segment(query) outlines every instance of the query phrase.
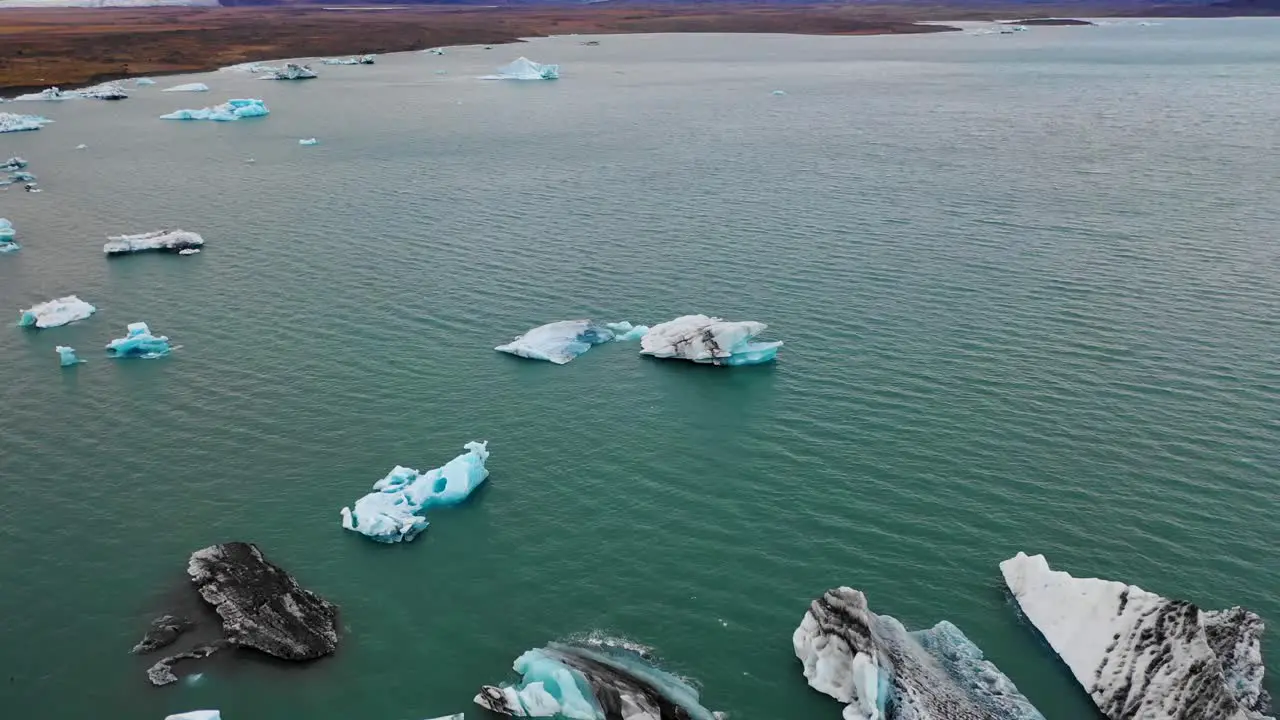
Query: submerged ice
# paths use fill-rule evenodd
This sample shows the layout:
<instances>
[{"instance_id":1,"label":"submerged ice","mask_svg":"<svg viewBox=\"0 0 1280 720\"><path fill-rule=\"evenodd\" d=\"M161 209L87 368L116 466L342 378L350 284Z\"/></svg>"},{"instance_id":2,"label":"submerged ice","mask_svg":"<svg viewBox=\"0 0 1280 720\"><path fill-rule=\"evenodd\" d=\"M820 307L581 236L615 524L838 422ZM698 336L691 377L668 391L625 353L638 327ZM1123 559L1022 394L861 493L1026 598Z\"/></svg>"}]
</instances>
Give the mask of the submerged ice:
<instances>
[{"instance_id":1,"label":"submerged ice","mask_svg":"<svg viewBox=\"0 0 1280 720\"><path fill-rule=\"evenodd\" d=\"M849 587L831 589L812 603L792 638L795 655L802 661L808 685L846 704L842 717L846 720L1044 720L1042 715L957 627L944 620L928 630L909 632L896 619L869 611L864 594Z\"/></svg>"},{"instance_id":2,"label":"submerged ice","mask_svg":"<svg viewBox=\"0 0 1280 720\"><path fill-rule=\"evenodd\" d=\"M1005 581L1023 613L1056 652L1107 718L1154 720L1269 720L1270 700L1263 686L1264 667L1259 644L1264 625L1257 615L1238 607L1210 612L1185 601L1171 600L1124 583L1093 578L1075 578L1065 572L1051 570L1044 556L1020 554L999 564Z\"/></svg>"},{"instance_id":3,"label":"submerged ice","mask_svg":"<svg viewBox=\"0 0 1280 720\"><path fill-rule=\"evenodd\" d=\"M482 78L490 80L553 80L559 78L559 65L553 64L544 65L532 61L524 57L519 57L518 59L498 69L496 73Z\"/></svg>"},{"instance_id":4,"label":"submerged ice","mask_svg":"<svg viewBox=\"0 0 1280 720\"><path fill-rule=\"evenodd\" d=\"M476 704L491 711L517 717L560 717L575 720L656 720L660 719L716 720L722 716L700 705L698 692L689 683L656 667L643 656L625 647L608 643L550 643L546 647L526 652L516 659L512 667L521 677L518 683L502 686L484 686L474 700Z\"/></svg>"},{"instance_id":5,"label":"submerged ice","mask_svg":"<svg viewBox=\"0 0 1280 720\"><path fill-rule=\"evenodd\" d=\"M205 243L199 234L178 229L179 230L161 230L131 235L110 236L102 248L107 255L116 255L147 251L179 252L189 249L197 249Z\"/></svg>"},{"instance_id":6,"label":"submerged ice","mask_svg":"<svg viewBox=\"0 0 1280 720\"><path fill-rule=\"evenodd\" d=\"M57 298L35 305L21 313L19 325L40 328L50 328L64 325L90 317L97 310L94 306L81 300L75 295Z\"/></svg>"},{"instance_id":7,"label":"submerged ice","mask_svg":"<svg viewBox=\"0 0 1280 720\"><path fill-rule=\"evenodd\" d=\"M704 315L687 315L652 327L641 339L641 353L661 358L683 359L699 363L730 366L759 364L773 361L782 342L752 342L755 336L767 329L767 324L752 321L732 322Z\"/></svg>"},{"instance_id":8,"label":"submerged ice","mask_svg":"<svg viewBox=\"0 0 1280 720\"><path fill-rule=\"evenodd\" d=\"M261 99L232 99L220 105L199 109L184 109L160 116L161 119L178 120L204 120L225 122L238 120L244 118L261 117L269 114L268 108Z\"/></svg>"},{"instance_id":9,"label":"submerged ice","mask_svg":"<svg viewBox=\"0 0 1280 720\"><path fill-rule=\"evenodd\" d=\"M40 116L0 112L0 133L38 130L45 124L52 122L51 120Z\"/></svg>"},{"instance_id":10,"label":"submerged ice","mask_svg":"<svg viewBox=\"0 0 1280 720\"><path fill-rule=\"evenodd\" d=\"M145 359L157 358L168 354L172 350L167 336L158 336L152 335L147 324L142 322L128 324L126 336L111 341L105 348L115 357L135 357Z\"/></svg>"},{"instance_id":11,"label":"submerged ice","mask_svg":"<svg viewBox=\"0 0 1280 720\"><path fill-rule=\"evenodd\" d=\"M426 510L435 506L454 506L466 500L489 476L485 464L489 455L486 442L472 441L463 446L467 452L456 457L444 466L421 473L411 468L397 466L385 477L373 485L374 491L357 500L353 508L344 507L341 511L343 527L384 543L410 541L427 528Z\"/></svg>"}]
</instances>

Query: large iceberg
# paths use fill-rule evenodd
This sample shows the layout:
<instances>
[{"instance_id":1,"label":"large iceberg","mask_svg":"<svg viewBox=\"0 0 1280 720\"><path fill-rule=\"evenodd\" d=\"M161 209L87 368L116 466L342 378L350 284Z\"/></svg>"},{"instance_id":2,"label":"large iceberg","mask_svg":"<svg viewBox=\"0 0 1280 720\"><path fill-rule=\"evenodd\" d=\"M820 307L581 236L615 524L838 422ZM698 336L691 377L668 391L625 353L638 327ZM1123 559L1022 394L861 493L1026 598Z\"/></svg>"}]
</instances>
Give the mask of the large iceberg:
<instances>
[{"instance_id":1,"label":"large iceberg","mask_svg":"<svg viewBox=\"0 0 1280 720\"><path fill-rule=\"evenodd\" d=\"M115 82L107 82L77 90L62 90L55 86L36 93L24 94L11 99L15 101L59 101L73 99L93 99L114 100L127 99L128 95L122 86Z\"/></svg>"},{"instance_id":2,"label":"large iceberg","mask_svg":"<svg viewBox=\"0 0 1280 720\"><path fill-rule=\"evenodd\" d=\"M113 340L105 347L114 357L136 357L146 359L158 358L168 354L171 348L168 338L164 336L158 336L152 335L147 324L142 322L128 324L126 337Z\"/></svg>"},{"instance_id":3,"label":"large iceberg","mask_svg":"<svg viewBox=\"0 0 1280 720\"><path fill-rule=\"evenodd\" d=\"M497 346L494 350L527 358L547 361L557 364L564 364L589 350L592 346L612 341L615 337L613 332L606 327L588 320L569 320L549 323L532 329L517 337L507 344Z\"/></svg>"},{"instance_id":4,"label":"large iceberg","mask_svg":"<svg viewBox=\"0 0 1280 720\"><path fill-rule=\"evenodd\" d=\"M35 305L21 313L19 325L40 328L50 328L89 318L97 310L94 306L81 300L74 295L54 299Z\"/></svg>"},{"instance_id":5,"label":"large iceberg","mask_svg":"<svg viewBox=\"0 0 1280 720\"><path fill-rule=\"evenodd\" d=\"M299 80L316 78L317 74L308 66L294 63L287 63L283 68L271 68L263 70L265 73L261 79L272 80ZM253 72L260 72L257 69Z\"/></svg>"},{"instance_id":6,"label":"large iceberg","mask_svg":"<svg viewBox=\"0 0 1280 720\"><path fill-rule=\"evenodd\" d=\"M674 358L715 365L751 365L773 361L782 342L752 342L753 338L767 328L767 324L752 321L732 322L704 315L687 315L652 327L641 339L641 353L661 358Z\"/></svg>"},{"instance_id":7,"label":"large iceberg","mask_svg":"<svg viewBox=\"0 0 1280 720\"><path fill-rule=\"evenodd\" d=\"M178 85L163 89L162 92L206 92L210 90L209 86L203 83L199 83L197 82Z\"/></svg>"},{"instance_id":8,"label":"large iceberg","mask_svg":"<svg viewBox=\"0 0 1280 720\"><path fill-rule=\"evenodd\" d=\"M352 508L344 507L341 511L343 528L363 534L379 542L390 543L412 540L429 526L423 514L432 506L452 506L463 502L489 475L485 465L489 455L486 442L472 441L463 446L468 451L441 467L423 473L398 465L388 475L373 486L374 491L359 499Z\"/></svg>"},{"instance_id":9,"label":"large iceberg","mask_svg":"<svg viewBox=\"0 0 1280 720\"><path fill-rule=\"evenodd\" d=\"M522 56L516 60L498 69L495 74L481 77L481 79L492 80L553 80L559 78L559 64L549 64L545 65L534 62Z\"/></svg>"},{"instance_id":10,"label":"large iceberg","mask_svg":"<svg viewBox=\"0 0 1280 720\"><path fill-rule=\"evenodd\" d=\"M1093 578L1075 578L1065 572L1051 570L1043 555L1028 556L1021 553L999 565L1005 581L1023 613L1070 669L1104 715L1112 720L1269 720L1270 698L1262 686L1264 670L1259 640L1265 626L1257 615L1238 607L1209 612L1185 601L1171 600L1124 583Z\"/></svg>"},{"instance_id":11,"label":"large iceberg","mask_svg":"<svg viewBox=\"0 0 1280 720\"><path fill-rule=\"evenodd\" d=\"M628 648L608 643L550 643L546 647L525 652L512 665L521 678L517 684L505 686L484 686L474 700L481 707L502 714L519 717L554 717L575 720L656 720L660 719L717 720L723 716L700 705L698 692L687 682L654 666L641 655Z\"/></svg>"},{"instance_id":12,"label":"large iceberg","mask_svg":"<svg viewBox=\"0 0 1280 720\"><path fill-rule=\"evenodd\" d=\"M160 230L132 235L109 236L103 247L104 252L109 255L116 255L147 251L179 252L188 249L199 248L204 244L204 240L198 233L180 230Z\"/></svg>"},{"instance_id":13,"label":"large iceberg","mask_svg":"<svg viewBox=\"0 0 1280 720\"><path fill-rule=\"evenodd\" d=\"M0 133L38 130L45 124L52 122L51 120L40 116L19 114L0 112Z\"/></svg>"},{"instance_id":14,"label":"large iceberg","mask_svg":"<svg viewBox=\"0 0 1280 720\"><path fill-rule=\"evenodd\" d=\"M372 54L367 54L357 57L331 58L324 58L321 62L326 65L368 65L375 64L376 60L376 56Z\"/></svg>"},{"instance_id":15,"label":"large iceberg","mask_svg":"<svg viewBox=\"0 0 1280 720\"><path fill-rule=\"evenodd\" d=\"M60 366L66 367L75 365L84 362L77 357L73 348L68 346L62 346L60 345L55 347L55 350L58 354L60 358Z\"/></svg>"},{"instance_id":16,"label":"large iceberg","mask_svg":"<svg viewBox=\"0 0 1280 720\"><path fill-rule=\"evenodd\" d=\"M928 630L909 632L896 618L871 612L861 591L841 586L814 600L792 638L795 654L803 663L804 675L811 687L846 704L843 720L1044 720L1042 715L957 627L944 620Z\"/></svg>"},{"instance_id":17,"label":"large iceberg","mask_svg":"<svg viewBox=\"0 0 1280 720\"><path fill-rule=\"evenodd\" d=\"M205 120L225 122L238 120L244 118L261 117L269 114L268 108L261 99L232 99L220 105L199 109L184 109L160 116L161 119L180 120Z\"/></svg>"}]
</instances>

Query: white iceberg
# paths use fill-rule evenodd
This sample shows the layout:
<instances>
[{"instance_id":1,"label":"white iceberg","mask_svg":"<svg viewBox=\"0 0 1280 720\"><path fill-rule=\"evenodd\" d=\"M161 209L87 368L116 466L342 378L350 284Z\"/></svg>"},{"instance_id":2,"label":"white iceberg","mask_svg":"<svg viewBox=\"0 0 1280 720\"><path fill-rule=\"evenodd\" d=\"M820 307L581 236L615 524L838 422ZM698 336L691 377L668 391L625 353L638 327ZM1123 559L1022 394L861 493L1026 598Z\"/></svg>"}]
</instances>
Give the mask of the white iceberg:
<instances>
[{"instance_id":1,"label":"white iceberg","mask_svg":"<svg viewBox=\"0 0 1280 720\"><path fill-rule=\"evenodd\" d=\"M264 70L265 74L261 79L268 80L293 80L312 79L318 77L316 73L308 66L294 63L288 63L282 68L272 68Z\"/></svg>"},{"instance_id":2,"label":"white iceberg","mask_svg":"<svg viewBox=\"0 0 1280 720\"><path fill-rule=\"evenodd\" d=\"M185 248L180 250L176 253L181 256L187 256L201 253L201 250L197 248Z\"/></svg>"},{"instance_id":3,"label":"white iceberg","mask_svg":"<svg viewBox=\"0 0 1280 720\"><path fill-rule=\"evenodd\" d=\"M842 716L847 720L1044 720L1043 716L956 626L944 620L930 629L910 632L895 618L870 612L864 594L847 586L829 590L812 603L792 638L795 654L803 663L804 675L811 687L846 704Z\"/></svg>"},{"instance_id":4,"label":"white iceberg","mask_svg":"<svg viewBox=\"0 0 1280 720\"><path fill-rule=\"evenodd\" d=\"M177 252L201 247L205 242L199 234L178 229L179 230L160 230L132 235L109 236L103 247L104 252L109 255L116 255L147 251Z\"/></svg>"},{"instance_id":5,"label":"white iceberg","mask_svg":"<svg viewBox=\"0 0 1280 720\"><path fill-rule=\"evenodd\" d=\"M53 121L40 116L0 112L0 133L38 130L45 124Z\"/></svg>"},{"instance_id":6,"label":"white iceberg","mask_svg":"<svg viewBox=\"0 0 1280 720\"><path fill-rule=\"evenodd\" d=\"M114 100L127 99L128 95L122 86L115 82L107 82L77 90L63 90L55 86L36 93L24 94L11 99L15 101L58 101L74 99L93 99Z\"/></svg>"},{"instance_id":7,"label":"white iceberg","mask_svg":"<svg viewBox=\"0 0 1280 720\"><path fill-rule=\"evenodd\" d=\"M376 60L376 56L372 54L367 54L357 57L333 58L324 58L321 62L326 65L368 65L375 64Z\"/></svg>"},{"instance_id":8,"label":"white iceberg","mask_svg":"<svg viewBox=\"0 0 1280 720\"><path fill-rule=\"evenodd\" d=\"M689 360L698 363L733 366L758 364L773 361L782 342L752 342L753 338L767 328L767 324L752 321L732 322L704 315L687 315L652 327L641 340L641 353L657 357Z\"/></svg>"},{"instance_id":9,"label":"white iceberg","mask_svg":"<svg viewBox=\"0 0 1280 720\"><path fill-rule=\"evenodd\" d=\"M489 476L485 464L489 455L486 442L472 441L463 446L468 452L458 456L442 467L421 473L411 468L396 466L386 477L374 484L374 491L359 499L352 508L344 507L341 511L343 527L384 543L411 541L429 525L423 514L429 507L457 505L467 499Z\"/></svg>"},{"instance_id":10,"label":"white iceberg","mask_svg":"<svg viewBox=\"0 0 1280 720\"><path fill-rule=\"evenodd\" d=\"M268 108L261 99L232 99L220 105L201 109L184 109L160 116L161 119L176 120L205 120L222 122L238 120L244 118L262 117L269 114Z\"/></svg>"},{"instance_id":11,"label":"white iceberg","mask_svg":"<svg viewBox=\"0 0 1280 720\"><path fill-rule=\"evenodd\" d=\"M156 81L150 78L137 78L135 81L135 86L141 87L144 86L152 86L157 84Z\"/></svg>"},{"instance_id":12,"label":"white iceberg","mask_svg":"<svg viewBox=\"0 0 1280 720\"><path fill-rule=\"evenodd\" d=\"M1205 611L1186 601L1171 600L1124 583L1091 578L1075 578L1064 572L1051 570L1043 555L1028 556L1021 553L999 565L1005 581L1023 613L1070 669L1104 715L1112 720L1185 720L1268 720L1269 698L1262 685L1264 671L1259 640L1264 627L1260 617L1237 606L1223 611Z\"/></svg>"},{"instance_id":13,"label":"white iceberg","mask_svg":"<svg viewBox=\"0 0 1280 720\"><path fill-rule=\"evenodd\" d=\"M81 300L74 294L40 303L22 312L18 325L39 328L50 328L89 318L97 310L94 306Z\"/></svg>"},{"instance_id":14,"label":"white iceberg","mask_svg":"<svg viewBox=\"0 0 1280 720\"><path fill-rule=\"evenodd\" d=\"M55 350L58 354L60 358L60 366L65 367L76 365L83 361L77 357L73 348L68 346L59 346L55 346Z\"/></svg>"},{"instance_id":15,"label":"white iceberg","mask_svg":"<svg viewBox=\"0 0 1280 720\"><path fill-rule=\"evenodd\" d=\"M531 329L506 344L495 347L497 351L532 359L548 361L557 364L564 364L589 350L592 346L612 341L616 337L608 327L584 319L553 322Z\"/></svg>"},{"instance_id":16,"label":"white iceberg","mask_svg":"<svg viewBox=\"0 0 1280 720\"><path fill-rule=\"evenodd\" d=\"M207 92L211 89L206 84L197 82L178 85L163 89L162 92Z\"/></svg>"},{"instance_id":17,"label":"white iceberg","mask_svg":"<svg viewBox=\"0 0 1280 720\"><path fill-rule=\"evenodd\" d=\"M221 720L220 710L197 710L176 714L166 716L165 720Z\"/></svg>"},{"instance_id":18,"label":"white iceberg","mask_svg":"<svg viewBox=\"0 0 1280 720\"><path fill-rule=\"evenodd\" d=\"M314 138L303 139L299 139L299 145L306 146L318 145L318 139Z\"/></svg>"},{"instance_id":19,"label":"white iceberg","mask_svg":"<svg viewBox=\"0 0 1280 720\"><path fill-rule=\"evenodd\" d=\"M168 338L164 336L158 336L152 335L147 324L142 322L128 324L126 336L111 341L105 348L115 357L135 357L145 359L151 359L161 357L168 354L171 348Z\"/></svg>"},{"instance_id":20,"label":"white iceberg","mask_svg":"<svg viewBox=\"0 0 1280 720\"><path fill-rule=\"evenodd\" d=\"M522 56L516 60L498 69L496 74L484 76L480 79L493 80L553 80L559 78L559 65L553 64L544 65L534 62Z\"/></svg>"}]
</instances>

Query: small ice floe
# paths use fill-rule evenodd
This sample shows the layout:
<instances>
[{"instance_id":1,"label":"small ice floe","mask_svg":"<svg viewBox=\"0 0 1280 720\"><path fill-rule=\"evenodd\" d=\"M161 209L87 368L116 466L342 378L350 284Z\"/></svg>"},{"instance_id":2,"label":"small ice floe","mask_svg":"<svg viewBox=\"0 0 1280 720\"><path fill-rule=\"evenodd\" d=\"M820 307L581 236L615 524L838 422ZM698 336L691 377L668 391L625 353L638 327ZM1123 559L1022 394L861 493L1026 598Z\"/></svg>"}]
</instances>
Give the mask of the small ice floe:
<instances>
[{"instance_id":1,"label":"small ice floe","mask_svg":"<svg viewBox=\"0 0 1280 720\"><path fill-rule=\"evenodd\" d=\"M0 218L0 254L12 252L20 249L20 245L15 240L16 234L16 230L8 219L4 218Z\"/></svg>"},{"instance_id":2,"label":"small ice floe","mask_svg":"<svg viewBox=\"0 0 1280 720\"><path fill-rule=\"evenodd\" d=\"M90 317L97 310L94 306L81 300L74 295L57 298L35 305L20 314L19 326L32 327L41 329L61 326Z\"/></svg>"},{"instance_id":3,"label":"small ice floe","mask_svg":"<svg viewBox=\"0 0 1280 720\"><path fill-rule=\"evenodd\" d=\"M150 78L137 78L135 81L135 86L141 87L146 86L152 86L156 84L156 81Z\"/></svg>"},{"instance_id":4,"label":"small ice floe","mask_svg":"<svg viewBox=\"0 0 1280 720\"><path fill-rule=\"evenodd\" d=\"M422 52L435 55L445 55L443 48L430 48Z\"/></svg>"},{"instance_id":5,"label":"small ice floe","mask_svg":"<svg viewBox=\"0 0 1280 720\"><path fill-rule=\"evenodd\" d=\"M211 89L206 84L197 82L178 85L163 89L162 92L207 92Z\"/></svg>"},{"instance_id":6,"label":"small ice floe","mask_svg":"<svg viewBox=\"0 0 1280 720\"><path fill-rule=\"evenodd\" d=\"M235 121L244 118L261 117L269 115L269 110L261 99L232 99L220 105L199 109L184 109L160 116L160 119L175 120L202 120L222 122Z\"/></svg>"},{"instance_id":7,"label":"small ice floe","mask_svg":"<svg viewBox=\"0 0 1280 720\"><path fill-rule=\"evenodd\" d=\"M145 322L138 322L127 325L127 336L113 340L106 346L107 351L115 357L133 357L145 359L152 359L161 357L170 353L171 347L167 336L156 336L151 333L148 326Z\"/></svg>"},{"instance_id":8,"label":"small ice floe","mask_svg":"<svg viewBox=\"0 0 1280 720\"><path fill-rule=\"evenodd\" d=\"M308 66L292 63L287 63L282 69L274 69L265 73L261 79L272 80L295 80L312 79L319 76Z\"/></svg>"},{"instance_id":9,"label":"small ice floe","mask_svg":"<svg viewBox=\"0 0 1280 720\"><path fill-rule=\"evenodd\" d=\"M539 64L524 57L520 57L514 61L498 69L495 74L484 76L480 79L493 80L553 80L559 78L559 64Z\"/></svg>"},{"instance_id":10,"label":"small ice floe","mask_svg":"<svg viewBox=\"0 0 1280 720\"><path fill-rule=\"evenodd\" d=\"M181 256L187 256L196 254L200 254L201 250L196 248L184 248L186 249L179 250L177 254Z\"/></svg>"},{"instance_id":11,"label":"small ice floe","mask_svg":"<svg viewBox=\"0 0 1280 720\"><path fill-rule=\"evenodd\" d=\"M0 112L0 133L38 130L44 125L54 121L40 116Z\"/></svg>"},{"instance_id":12,"label":"small ice floe","mask_svg":"<svg viewBox=\"0 0 1280 720\"><path fill-rule=\"evenodd\" d=\"M88 144L81 144L77 145L75 149L78 150L83 150L88 148Z\"/></svg>"},{"instance_id":13,"label":"small ice floe","mask_svg":"<svg viewBox=\"0 0 1280 720\"><path fill-rule=\"evenodd\" d=\"M314 138L299 139L298 143L302 146L312 146L318 144L318 139Z\"/></svg>"},{"instance_id":14,"label":"small ice floe","mask_svg":"<svg viewBox=\"0 0 1280 720\"><path fill-rule=\"evenodd\" d=\"M127 254L146 251L177 252L188 249L196 249L204 244L203 238L197 233L176 229L178 230L161 230L131 235L109 236L103 247L104 253L111 255Z\"/></svg>"},{"instance_id":15,"label":"small ice floe","mask_svg":"<svg viewBox=\"0 0 1280 720\"><path fill-rule=\"evenodd\" d=\"M772 91L772 95L777 96L783 96L787 95L787 93L781 89L777 89Z\"/></svg>"},{"instance_id":16,"label":"small ice floe","mask_svg":"<svg viewBox=\"0 0 1280 720\"><path fill-rule=\"evenodd\" d=\"M77 365L83 361L76 356L74 348L67 346L56 346L55 350L58 354L60 358L60 366L65 367Z\"/></svg>"}]
</instances>

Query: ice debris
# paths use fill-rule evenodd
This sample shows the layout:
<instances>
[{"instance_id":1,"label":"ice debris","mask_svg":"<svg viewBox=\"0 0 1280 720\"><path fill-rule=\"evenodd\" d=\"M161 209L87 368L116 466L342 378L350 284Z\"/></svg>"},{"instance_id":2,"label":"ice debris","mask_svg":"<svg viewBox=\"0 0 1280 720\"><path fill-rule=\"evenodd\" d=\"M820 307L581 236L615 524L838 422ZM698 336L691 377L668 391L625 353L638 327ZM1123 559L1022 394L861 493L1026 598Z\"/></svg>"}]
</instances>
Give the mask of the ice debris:
<instances>
[{"instance_id":1,"label":"ice debris","mask_svg":"<svg viewBox=\"0 0 1280 720\"><path fill-rule=\"evenodd\" d=\"M344 506L341 511L343 527L384 543L410 541L427 528L428 523L424 516L426 509L435 506L454 506L466 500L489 476L485 464L489 455L486 442L472 441L463 446L468 452L456 457L444 466L421 473L414 469L397 466L383 479L374 484L374 491L357 500L353 509Z\"/></svg>"},{"instance_id":2,"label":"ice debris","mask_svg":"<svg viewBox=\"0 0 1280 720\"><path fill-rule=\"evenodd\" d=\"M773 361L782 342L752 342L753 338L767 328L766 324L753 321L732 322L704 315L687 315L652 327L641 340L641 353L661 358L671 358L716 365L752 365Z\"/></svg>"},{"instance_id":3,"label":"ice debris","mask_svg":"<svg viewBox=\"0 0 1280 720\"><path fill-rule=\"evenodd\" d=\"M270 80L293 80L312 79L318 76L308 65L302 65L294 63L287 63L283 68L272 68L264 70L265 74L261 79Z\"/></svg>"},{"instance_id":4,"label":"ice debris","mask_svg":"<svg viewBox=\"0 0 1280 720\"><path fill-rule=\"evenodd\" d=\"M24 94L11 99L15 101L59 101L73 99L92 99L113 100L128 99L128 94L120 84L113 82L107 82L78 90L62 90L55 86L36 93Z\"/></svg>"},{"instance_id":5,"label":"ice debris","mask_svg":"<svg viewBox=\"0 0 1280 720\"><path fill-rule=\"evenodd\" d=\"M166 716L165 720L221 720L220 710L197 710L176 714Z\"/></svg>"},{"instance_id":6,"label":"ice debris","mask_svg":"<svg viewBox=\"0 0 1280 720\"><path fill-rule=\"evenodd\" d=\"M1269 720L1270 699L1263 687L1264 666L1261 655L1260 639L1264 626L1258 615L1238 607L1217 611L1202 610L1190 602L1169 599L1124 583L1093 578L1075 578L1065 572L1051 570L1043 555L1028 556L1022 553L999 564L1005 581L1022 612L1066 664L1106 718L1154 720L1212 719L1217 720Z\"/></svg>"},{"instance_id":7,"label":"ice debris","mask_svg":"<svg viewBox=\"0 0 1280 720\"><path fill-rule=\"evenodd\" d=\"M167 337L152 335L147 324L142 322L128 324L126 336L111 341L105 348L115 357L135 357L145 359L152 359L161 357L170 353L171 347Z\"/></svg>"},{"instance_id":8,"label":"ice debris","mask_svg":"<svg viewBox=\"0 0 1280 720\"><path fill-rule=\"evenodd\" d=\"M0 253L6 253L15 251L21 248L15 241L16 231L11 222L5 218L0 218Z\"/></svg>"},{"instance_id":9,"label":"ice debris","mask_svg":"<svg viewBox=\"0 0 1280 720\"><path fill-rule=\"evenodd\" d=\"M45 124L53 121L40 116L0 112L0 133L24 131L38 130Z\"/></svg>"},{"instance_id":10,"label":"ice debris","mask_svg":"<svg viewBox=\"0 0 1280 720\"><path fill-rule=\"evenodd\" d=\"M481 77L481 79L492 80L553 80L559 78L559 65L553 64L544 65L532 61L522 56L516 60L498 69L495 74Z\"/></svg>"},{"instance_id":11,"label":"ice debris","mask_svg":"<svg viewBox=\"0 0 1280 720\"><path fill-rule=\"evenodd\" d=\"M207 92L211 89L206 84L197 82L178 85L163 89L162 92Z\"/></svg>"},{"instance_id":12,"label":"ice debris","mask_svg":"<svg viewBox=\"0 0 1280 720\"><path fill-rule=\"evenodd\" d=\"M607 327L584 319L553 322L532 329L517 337L510 342L496 347L497 351L532 359L543 360L558 364L564 364L589 350L592 346L612 341L615 337L614 332Z\"/></svg>"},{"instance_id":13,"label":"ice debris","mask_svg":"<svg viewBox=\"0 0 1280 720\"><path fill-rule=\"evenodd\" d=\"M778 90L774 90L772 91L772 95L777 96L784 96L788 94L784 91L779 89Z\"/></svg>"},{"instance_id":14,"label":"ice debris","mask_svg":"<svg viewBox=\"0 0 1280 720\"><path fill-rule=\"evenodd\" d=\"M144 86L152 86L157 84L156 81L150 78L137 78L135 81L135 86L141 87Z\"/></svg>"},{"instance_id":15,"label":"ice debris","mask_svg":"<svg viewBox=\"0 0 1280 720\"><path fill-rule=\"evenodd\" d=\"M107 255L116 255L147 251L177 252L201 247L205 242L199 234L178 229L179 230L161 230L131 235L110 236L102 248Z\"/></svg>"},{"instance_id":16,"label":"ice debris","mask_svg":"<svg viewBox=\"0 0 1280 720\"><path fill-rule=\"evenodd\" d=\"M75 149L78 150L88 149L88 145L83 143L76 146Z\"/></svg>"},{"instance_id":17,"label":"ice debris","mask_svg":"<svg viewBox=\"0 0 1280 720\"><path fill-rule=\"evenodd\" d=\"M56 346L55 351L59 354L61 367L66 367L78 364L83 361L77 357L73 348L68 346Z\"/></svg>"},{"instance_id":18,"label":"ice debris","mask_svg":"<svg viewBox=\"0 0 1280 720\"><path fill-rule=\"evenodd\" d=\"M176 253L181 256L187 256L201 253L201 250L197 248L185 248L180 250Z\"/></svg>"},{"instance_id":19,"label":"ice debris","mask_svg":"<svg viewBox=\"0 0 1280 720\"><path fill-rule=\"evenodd\" d=\"M515 660L512 668L522 676L517 684L505 686L483 686L474 699L475 703L488 710L516 717L559 717L580 720L683 718L689 720L716 720L723 716L700 705L698 691L684 680L657 668L646 658L624 647L608 644L550 643L546 647L527 651Z\"/></svg>"},{"instance_id":20,"label":"ice debris","mask_svg":"<svg viewBox=\"0 0 1280 720\"><path fill-rule=\"evenodd\" d=\"M372 54L366 54L358 57L332 58L324 58L321 62L326 65L371 65L376 63L376 56Z\"/></svg>"},{"instance_id":21,"label":"ice debris","mask_svg":"<svg viewBox=\"0 0 1280 720\"><path fill-rule=\"evenodd\" d=\"M236 120L244 118L261 117L269 114L268 108L261 99L232 99L224 103L216 106L199 109L184 109L160 116L161 119L178 120L206 120L223 122Z\"/></svg>"},{"instance_id":22,"label":"ice debris","mask_svg":"<svg viewBox=\"0 0 1280 720\"><path fill-rule=\"evenodd\" d=\"M42 329L61 326L90 317L97 310L94 306L81 300L74 294L40 303L22 312L19 322L20 326L31 326Z\"/></svg>"},{"instance_id":23,"label":"ice debris","mask_svg":"<svg viewBox=\"0 0 1280 720\"><path fill-rule=\"evenodd\" d=\"M895 618L870 612L864 594L847 586L829 590L812 603L792 637L794 653L803 663L804 675L811 687L846 704L843 715L844 720L1045 720L1041 714L956 626L944 620L930 629L910 632Z\"/></svg>"},{"instance_id":24,"label":"ice debris","mask_svg":"<svg viewBox=\"0 0 1280 720\"><path fill-rule=\"evenodd\" d=\"M310 146L318 144L318 139L314 138L303 139L299 139L298 144L304 146Z\"/></svg>"},{"instance_id":25,"label":"ice debris","mask_svg":"<svg viewBox=\"0 0 1280 720\"><path fill-rule=\"evenodd\" d=\"M627 321L622 321L615 323L606 323L604 326L615 334L614 340L620 342L632 341L639 340L647 334L650 328L644 325L634 325Z\"/></svg>"}]
</instances>

